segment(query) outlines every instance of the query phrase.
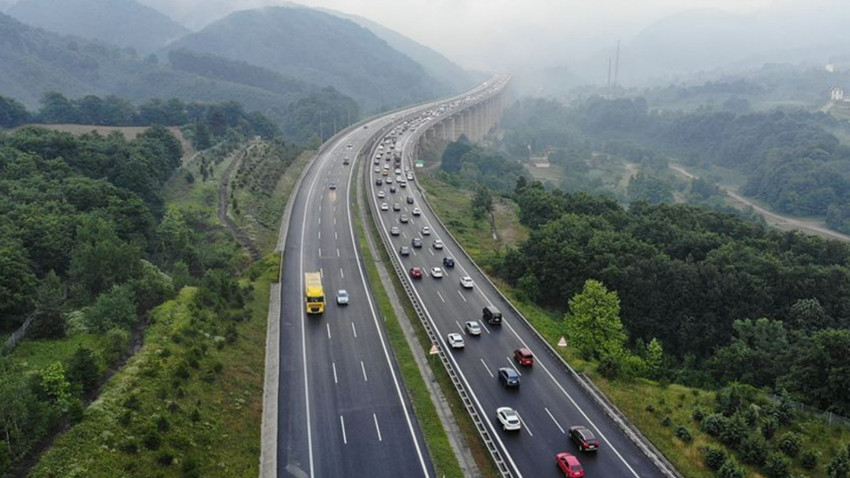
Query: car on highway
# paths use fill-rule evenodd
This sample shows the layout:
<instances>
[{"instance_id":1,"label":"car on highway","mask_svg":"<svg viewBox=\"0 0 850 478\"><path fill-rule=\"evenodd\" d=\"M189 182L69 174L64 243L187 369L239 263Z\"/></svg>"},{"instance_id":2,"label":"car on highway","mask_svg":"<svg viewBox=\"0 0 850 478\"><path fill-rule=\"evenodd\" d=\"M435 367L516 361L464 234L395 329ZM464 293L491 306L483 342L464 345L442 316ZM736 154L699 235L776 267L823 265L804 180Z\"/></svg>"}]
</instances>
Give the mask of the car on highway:
<instances>
[{"instance_id":1,"label":"car on highway","mask_svg":"<svg viewBox=\"0 0 850 478\"><path fill-rule=\"evenodd\" d=\"M418 237L414 237L413 239L412 237L411 243L414 248L421 248L422 246L422 239Z\"/></svg>"},{"instance_id":2,"label":"car on highway","mask_svg":"<svg viewBox=\"0 0 850 478\"><path fill-rule=\"evenodd\" d=\"M503 431L517 431L521 429L521 421L517 412L513 408L507 407L499 407L496 412L497 418L502 427Z\"/></svg>"},{"instance_id":3,"label":"car on highway","mask_svg":"<svg viewBox=\"0 0 850 478\"><path fill-rule=\"evenodd\" d=\"M392 184L393 182L392 178L388 176L388 177L385 178L385 183L388 184ZM384 170L385 174L387 170Z\"/></svg>"},{"instance_id":4,"label":"car on highway","mask_svg":"<svg viewBox=\"0 0 850 478\"><path fill-rule=\"evenodd\" d=\"M329 189L333 190L337 189L337 185L336 181L330 181L329 184Z\"/></svg>"},{"instance_id":5,"label":"car on highway","mask_svg":"<svg viewBox=\"0 0 850 478\"><path fill-rule=\"evenodd\" d=\"M390 230L390 234L393 236L397 236L400 235L400 230L398 226L392 226Z\"/></svg>"},{"instance_id":6,"label":"car on highway","mask_svg":"<svg viewBox=\"0 0 850 478\"><path fill-rule=\"evenodd\" d=\"M445 247L444 246L443 242L439 239L438 239L434 241L433 244L434 249L441 250Z\"/></svg>"},{"instance_id":7,"label":"car on highway","mask_svg":"<svg viewBox=\"0 0 850 478\"><path fill-rule=\"evenodd\" d=\"M407 186L407 182L402 179L397 181L398 185L402 188L406 188Z\"/></svg>"},{"instance_id":8,"label":"car on highway","mask_svg":"<svg viewBox=\"0 0 850 478\"><path fill-rule=\"evenodd\" d=\"M460 278L460 285L464 288L468 289L472 289L474 285L473 280L468 276L464 276Z\"/></svg>"},{"instance_id":9,"label":"car on highway","mask_svg":"<svg viewBox=\"0 0 850 478\"><path fill-rule=\"evenodd\" d=\"M399 250L399 254L402 256L409 256L410 254L410 248L407 246L401 246Z\"/></svg>"},{"instance_id":10,"label":"car on highway","mask_svg":"<svg viewBox=\"0 0 850 478\"><path fill-rule=\"evenodd\" d=\"M375 172L373 173L380 173L380 167L378 166L376 166L373 171ZM374 164L378 165L378 163L377 159Z\"/></svg>"},{"instance_id":11,"label":"car on highway","mask_svg":"<svg viewBox=\"0 0 850 478\"><path fill-rule=\"evenodd\" d=\"M408 181L412 181L413 179L413 175L411 173L407 173L407 177L406 175Z\"/></svg>"},{"instance_id":12,"label":"car on highway","mask_svg":"<svg viewBox=\"0 0 850 478\"><path fill-rule=\"evenodd\" d=\"M349 142L349 143L346 144L346 148L348 149L352 149L353 148L353 144Z\"/></svg>"},{"instance_id":13,"label":"car on highway","mask_svg":"<svg viewBox=\"0 0 850 478\"><path fill-rule=\"evenodd\" d=\"M387 203L383 202L385 203L381 203L380 209L383 211L388 211L389 208Z\"/></svg>"},{"instance_id":14,"label":"car on highway","mask_svg":"<svg viewBox=\"0 0 850 478\"><path fill-rule=\"evenodd\" d=\"M532 352L527 348L518 348L514 350L514 359L518 364L522 366L529 367L533 366L534 362L534 358Z\"/></svg>"},{"instance_id":15,"label":"car on highway","mask_svg":"<svg viewBox=\"0 0 850 478\"><path fill-rule=\"evenodd\" d=\"M422 270L418 267L412 267L409 272L411 277L412 278L417 279L421 279L423 275Z\"/></svg>"},{"instance_id":16,"label":"car on highway","mask_svg":"<svg viewBox=\"0 0 850 478\"><path fill-rule=\"evenodd\" d=\"M429 226L423 226L423 227L421 231L422 235L426 236L431 234L431 230Z\"/></svg>"},{"instance_id":17,"label":"car on highway","mask_svg":"<svg viewBox=\"0 0 850 478\"><path fill-rule=\"evenodd\" d=\"M507 388L519 388L520 384L520 377L517 371L511 367L501 367L498 372L498 378L501 383Z\"/></svg>"},{"instance_id":18,"label":"car on highway","mask_svg":"<svg viewBox=\"0 0 850 478\"><path fill-rule=\"evenodd\" d=\"M412 204L414 203L414 199L413 196L407 196L406 201L408 204Z\"/></svg>"},{"instance_id":19,"label":"car on highway","mask_svg":"<svg viewBox=\"0 0 850 478\"><path fill-rule=\"evenodd\" d=\"M451 348L455 349L464 348L465 344L462 336L458 333L449 333L447 336L447 341Z\"/></svg>"},{"instance_id":20,"label":"car on highway","mask_svg":"<svg viewBox=\"0 0 850 478\"><path fill-rule=\"evenodd\" d=\"M390 193L396 193L397 191L397 189L395 185L391 185L389 189Z\"/></svg>"},{"instance_id":21,"label":"car on highway","mask_svg":"<svg viewBox=\"0 0 850 478\"><path fill-rule=\"evenodd\" d=\"M396 172L397 176L395 178L396 184L397 182L400 186L404 179L402 178L403 177L397 174L400 174ZM398 169L395 170L398 171Z\"/></svg>"},{"instance_id":22,"label":"car on highway","mask_svg":"<svg viewBox=\"0 0 850 478\"><path fill-rule=\"evenodd\" d=\"M401 209L401 207L399 203L393 203L392 209L394 210L392 211L400 211Z\"/></svg>"},{"instance_id":23,"label":"car on highway","mask_svg":"<svg viewBox=\"0 0 850 478\"><path fill-rule=\"evenodd\" d=\"M448 257L444 257L442 262L443 262L444 267L450 268L454 268L455 263L454 259L452 257L446 256Z\"/></svg>"},{"instance_id":24,"label":"car on highway","mask_svg":"<svg viewBox=\"0 0 850 478\"><path fill-rule=\"evenodd\" d=\"M557 465L566 478L583 478L585 475L584 469L578 459L570 453L563 452L556 454Z\"/></svg>"},{"instance_id":25,"label":"car on highway","mask_svg":"<svg viewBox=\"0 0 850 478\"><path fill-rule=\"evenodd\" d=\"M481 328L480 324L476 321L466 321L464 325L465 330L468 334L473 336L477 336L481 334Z\"/></svg>"},{"instance_id":26,"label":"car on highway","mask_svg":"<svg viewBox=\"0 0 850 478\"><path fill-rule=\"evenodd\" d=\"M378 191L378 198L382 199L385 198L386 195L384 191L383 190L379 190L381 191Z\"/></svg>"},{"instance_id":27,"label":"car on highway","mask_svg":"<svg viewBox=\"0 0 850 478\"><path fill-rule=\"evenodd\" d=\"M347 155L343 160L343 165L349 165L350 163L350 159Z\"/></svg>"},{"instance_id":28,"label":"car on highway","mask_svg":"<svg viewBox=\"0 0 850 478\"><path fill-rule=\"evenodd\" d=\"M409 218L406 214L402 214L399 219L401 223L407 223L409 222Z\"/></svg>"},{"instance_id":29,"label":"car on highway","mask_svg":"<svg viewBox=\"0 0 850 478\"><path fill-rule=\"evenodd\" d=\"M336 301L338 305L348 305L349 301L349 295L347 291L343 289L342 290L338 290L336 298Z\"/></svg>"},{"instance_id":30,"label":"car on highway","mask_svg":"<svg viewBox=\"0 0 850 478\"><path fill-rule=\"evenodd\" d=\"M381 178L377 178L375 181L375 185L377 186L381 186L383 183L382 179Z\"/></svg>"},{"instance_id":31,"label":"car on highway","mask_svg":"<svg viewBox=\"0 0 850 478\"><path fill-rule=\"evenodd\" d=\"M401 173L401 172L400 168L395 168L394 172L396 175L400 175Z\"/></svg>"},{"instance_id":32,"label":"car on highway","mask_svg":"<svg viewBox=\"0 0 850 478\"><path fill-rule=\"evenodd\" d=\"M443 276L443 272L441 268L439 267L432 267L431 270L431 276L434 278L442 278Z\"/></svg>"},{"instance_id":33,"label":"car on highway","mask_svg":"<svg viewBox=\"0 0 850 478\"><path fill-rule=\"evenodd\" d=\"M600 444L599 440L594 436L593 432L584 426L580 425L570 427L569 432L569 437L578 447L580 451L597 451Z\"/></svg>"},{"instance_id":34,"label":"car on highway","mask_svg":"<svg viewBox=\"0 0 850 478\"><path fill-rule=\"evenodd\" d=\"M422 212L420 208L416 207L412 210L412 214L415 216L420 216Z\"/></svg>"}]
</instances>

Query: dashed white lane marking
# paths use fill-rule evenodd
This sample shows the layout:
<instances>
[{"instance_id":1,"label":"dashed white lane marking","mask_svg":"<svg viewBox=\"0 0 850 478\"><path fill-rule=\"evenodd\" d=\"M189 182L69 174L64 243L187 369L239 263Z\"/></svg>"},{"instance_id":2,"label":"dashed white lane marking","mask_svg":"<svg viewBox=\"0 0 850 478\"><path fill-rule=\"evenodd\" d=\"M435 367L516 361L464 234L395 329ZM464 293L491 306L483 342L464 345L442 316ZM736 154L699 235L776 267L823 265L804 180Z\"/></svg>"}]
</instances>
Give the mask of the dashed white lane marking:
<instances>
[{"instance_id":1,"label":"dashed white lane marking","mask_svg":"<svg viewBox=\"0 0 850 478\"><path fill-rule=\"evenodd\" d=\"M544 407L544 409L561 432L563 434L565 434L565 432L561 425L559 423L551 413L548 409L549 408Z\"/></svg>"},{"instance_id":2,"label":"dashed white lane marking","mask_svg":"<svg viewBox=\"0 0 850 478\"><path fill-rule=\"evenodd\" d=\"M342 433L344 444L347 444L347 440L345 428L344 419L342 415L340 415L340 421Z\"/></svg>"},{"instance_id":3,"label":"dashed white lane marking","mask_svg":"<svg viewBox=\"0 0 850 478\"><path fill-rule=\"evenodd\" d=\"M480 360L485 369L489 375L493 378L495 377L489 368L484 361L482 357Z\"/></svg>"}]
</instances>

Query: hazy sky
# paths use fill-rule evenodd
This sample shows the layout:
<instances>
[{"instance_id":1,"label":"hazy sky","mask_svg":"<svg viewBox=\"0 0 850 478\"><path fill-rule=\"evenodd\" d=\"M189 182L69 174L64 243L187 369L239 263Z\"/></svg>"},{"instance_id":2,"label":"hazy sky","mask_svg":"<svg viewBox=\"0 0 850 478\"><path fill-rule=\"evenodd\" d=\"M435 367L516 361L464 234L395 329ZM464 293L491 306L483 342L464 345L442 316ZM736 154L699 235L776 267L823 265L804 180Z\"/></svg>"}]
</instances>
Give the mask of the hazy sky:
<instances>
[{"instance_id":1,"label":"hazy sky","mask_svg":"<svg viewBox=\"0 0 850 478\"><path fill-rule=\"evenodd\" d=\"M626 41L652 21L676 12L698 8L715 8L733 12L750 12L771 4L775 0L297 0L302 5L327 8L366 17L440 51L459 63L469 67L496 68L504 61L515 63L528 56L551 54L550 44L560 54L580 55L615 43L618 37ZM202 15L217 16L229 10L254 8L261 5L285 3L281 0L139 0L171 15L176 20L195 24L208 21Z\"/></svg>"}]
</instances>

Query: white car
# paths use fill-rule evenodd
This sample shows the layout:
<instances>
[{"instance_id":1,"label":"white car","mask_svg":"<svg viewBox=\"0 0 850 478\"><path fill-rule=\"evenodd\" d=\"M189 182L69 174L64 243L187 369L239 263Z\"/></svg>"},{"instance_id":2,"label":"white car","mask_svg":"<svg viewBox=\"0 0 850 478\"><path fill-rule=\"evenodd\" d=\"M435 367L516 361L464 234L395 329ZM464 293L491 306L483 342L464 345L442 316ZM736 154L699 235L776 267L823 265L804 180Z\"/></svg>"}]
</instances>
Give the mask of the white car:
<instances>
[{"instance_id":1,"label":"white car","mask_svg":"<svg viewBox=\"0 0 850 478\"><path fill-rule=\"evenodd\" d=\"M434 241L433 244L434 249L441 250L445 247L444 246L443 242L439 239L438 239Z\"/></svg>"},{"instance_id":2,"label":"white car","mask_svg":"<svg viewBox=\"0 0 850 478\"><path fill-rule=\"evenodd\" d=\"M460 278L460 285L464 288L468 289L472 289L474 284L472 279L468 276L464 276Z\"/></svg>"},{"instance_id":3,"label":"white car","mask_svg":"<svg viewBox=\"0 0 850 478\"><path fill-rule=\"evenodd\" d=\"M420 208L416 207L412 210L412 214L415 216L420 216L422 212Z\"/></svg>"},{"instance_id":4,"label":"white car","mask_svg":"<svg viewBox=\"0 0 850 478\"><path fill-rule=\"evenodd\" d=\"M382 198L381 199L385 198L386 195L384 191L383 190L379 190L381 191L378 191L378 198Z\"/></svg>"},{"instance_id":5,"label":"white car","mask_svg":"<svg viewBox=\"0 0 850 478\"><path fill-rule=\"evenodd\" d=\"M496 412L497 417L504 431L517 431L521 429L521 421L517 412L513 409L509 407L499 407Z\"/></svg>"},{"instance_id":6,"label":"white car","mask_svg":"<svg viewBox=\"0 0 850 478\"><path fill-rule=\"evenodd\" d=\"M466 331L469 335L477 336L481 334L481 327L477 321L466 321L464 327Z\"/></svg>"},{"instance_id":7,"label":"white car","mask_svg":"<svg viewBox=\"0 0 850 478\"><path fill-rule=\"evenodd\" d=\"M426 236L431 234L431 230L429 226L423 226L422 231L421 230L422 235Z\"/></svg>"},{"instance_id":8,"label":"white car","mask_svg":"<svg viewBox=\"0 0 850 478\"><path fill-rule=\"evenodd\" d=\"M413 179L413 175L411 173L407 173L407 179L408 181L412 181Z\"/></svg>"},{"instance_id":9,"label":"white car","mask_svg":"<svg viewBox=\"0 0 850 478\"><path fill-rule=\"evenodd\" d=\"M387 203L382 203L380 207L382 211L388 211L389 208Z\"/></svg>"},{"instance_id":10,"label":"white car","mask_svg":"<svg viewBox=\"0 0 850 478\"><path fill-rule=\"evenodd\" d=\"M451 348L455 349L464 348L465 346L463 338L460 334L456 333L449 333L447 336L447 341Z\"/></svg>"},{"instance_id":11,"label":"white car","mask_svg":"<svg viewBox=\"0 0 850 478\"><path fill-rule=\"evenodd\" d=\"M379 166L376 166L373 171L375 172L373 173L380 173L380 171L381 171ZM378 164L377 159L375 163L376 165Z\"/></svg>"},{"instance_id":12,"label":"white car","mask_svg":"<svg viewBox=\"0 0 850 478\"><path fill-rule=\"evenodd\" d=\"M442 278L443 276L443 270L439 267L432 267L431 270L431 274L433 278Z\"/></svg>"},{"instance_id":13,"label":"white car","mask_svg":"<svg viewBox=\"0 0 850 478\"><path fill-rule=\"evenodd\" d=\"M337 304L340 305L347 305L349 302L349 295L346 290L339 290L337 293Z\"/></svg>"}]
</instances>

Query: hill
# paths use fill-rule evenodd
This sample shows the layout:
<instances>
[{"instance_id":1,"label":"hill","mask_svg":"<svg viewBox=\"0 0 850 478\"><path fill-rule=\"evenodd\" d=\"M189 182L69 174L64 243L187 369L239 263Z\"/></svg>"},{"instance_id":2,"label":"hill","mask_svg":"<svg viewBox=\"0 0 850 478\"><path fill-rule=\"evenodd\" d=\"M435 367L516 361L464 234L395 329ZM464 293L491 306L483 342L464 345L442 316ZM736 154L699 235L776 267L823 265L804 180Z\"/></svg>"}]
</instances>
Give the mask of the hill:
<instances>
[{"instance_id":1,"label":"hill","mask_svg":"<svg viewBox=\"0 0 850 478\"><path fill-rule=\"evenodd\" d=\"M267 68L309 83L328 85L353 98L367 111L387 109L432 98L450 92L449 88L430 77L420 65L391 47L368 30L348 20L307 8L268 7L260 9L235 12L196 33L185 36L168 46L168 50L181 48L198 52L213 54Z\"/></svg>"},{"instance_id":2,"label":"hill","mask_svg":"<svg viewBox=\"0 0 850 478\"><path fill-rule=\"evenodd\" d=\"M32 110L37 110L44 92L57 91L70 98L92 95L104 96L114 94L136 103L155 98L179 98L185 101L235 101L244 105L246 110L260 112L279 124L287 124L290 102L317 96L321 98L335 98L339 108L347 108L346 112L352 121L357 118L357 110L348 106L347 99L335 92L321 91L315 86L247 63L183 51L173 51L166 64L151 56L143 59L133 52L97 41L59 35L26 25L6 15L0 14L0 91L0 95L17 99Z\"/></svg>"},{"instance_id":3,"label":"hill","mask_svg":"<svg viewBox=\"0 0 850 478\"><path fill-rule=\"evenodd\" d=\"M6 13L29 25L36 26L59 34L72 35L99 40L123 47L133 48L142 53L150 53L160 48L169 42L186 34L188 30L158 11L132 0L20 0L8 9Z\"/></svg>"}]
</instances>

